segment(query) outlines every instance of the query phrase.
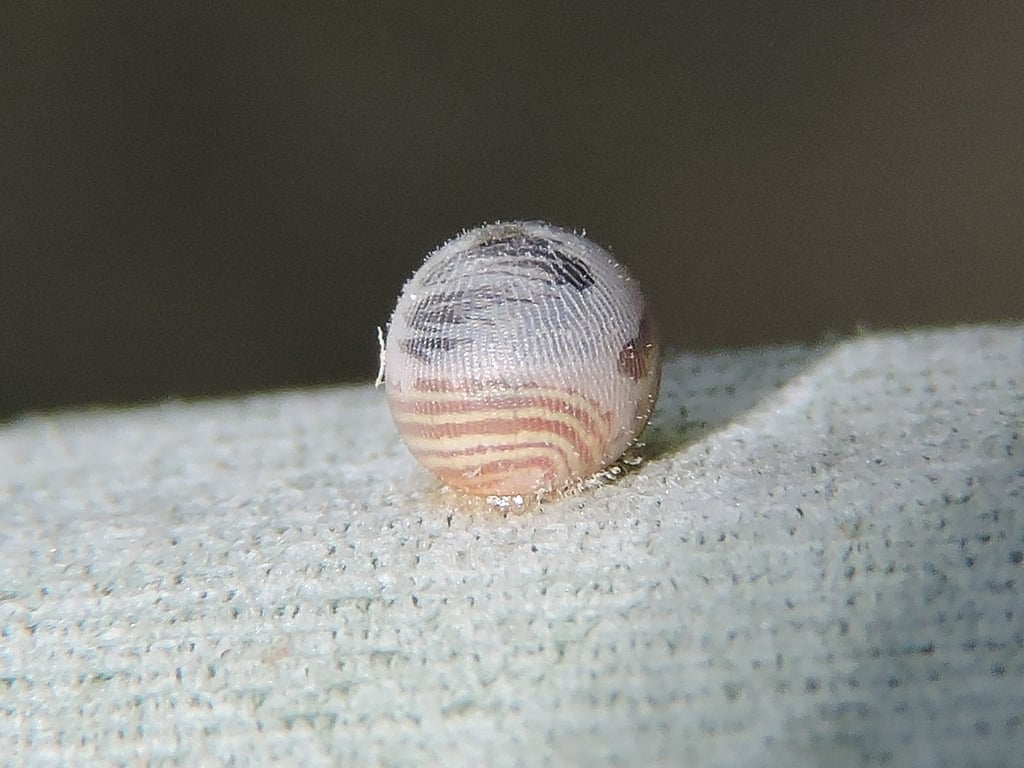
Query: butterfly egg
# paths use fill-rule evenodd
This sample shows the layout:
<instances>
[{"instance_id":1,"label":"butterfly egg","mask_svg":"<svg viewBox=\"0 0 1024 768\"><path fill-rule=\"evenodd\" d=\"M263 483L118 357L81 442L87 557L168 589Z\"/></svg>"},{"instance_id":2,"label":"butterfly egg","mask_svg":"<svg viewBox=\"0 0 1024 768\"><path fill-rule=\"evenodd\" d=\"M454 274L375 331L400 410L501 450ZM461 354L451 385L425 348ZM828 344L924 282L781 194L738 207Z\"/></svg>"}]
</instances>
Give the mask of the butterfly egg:
<instances>
[{"instance_id":1,"label":"butterfly egg","mask_svg":"<svg viewBox=\"0 0 1024 768\"><path fill-rule=\"evenodd\" d=\"M387 400L399 433L415 458L448 485L469 493L488 496L543 495L585 481L618 459L644 428L655 403L660 377L660 356L655 330L638 283L606 250L573 232L541 222L506 222L471 229L433 251L404 287L390 322L382 358Z\"/></svg>"}]
</instances>

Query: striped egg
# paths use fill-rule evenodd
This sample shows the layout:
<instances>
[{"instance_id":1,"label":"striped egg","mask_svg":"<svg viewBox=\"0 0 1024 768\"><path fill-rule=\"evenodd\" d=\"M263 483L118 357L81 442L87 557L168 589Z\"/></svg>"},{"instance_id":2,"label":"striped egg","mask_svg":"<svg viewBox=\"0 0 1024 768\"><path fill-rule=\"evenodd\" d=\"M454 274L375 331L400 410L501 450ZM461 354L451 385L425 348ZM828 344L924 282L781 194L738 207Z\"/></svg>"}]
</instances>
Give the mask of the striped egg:
<instances>
[{"instance_id":1,"label":"striped egg","mask_svg":"<svg viewBox=\"0 0 1024 768\"><path fill-rule=\"evenodd\" d=\"M471 494L505 496L548 494L587 480L616 460L643 430L655 403L660 377L660 355L654 327L638 283L605 249L570 231L541 222L512 222L487 225L465 232L432 252L405 286L390 321L383 356L387 399L400 435L416 459L448 485Z\"/></svg>"}]
</instances>

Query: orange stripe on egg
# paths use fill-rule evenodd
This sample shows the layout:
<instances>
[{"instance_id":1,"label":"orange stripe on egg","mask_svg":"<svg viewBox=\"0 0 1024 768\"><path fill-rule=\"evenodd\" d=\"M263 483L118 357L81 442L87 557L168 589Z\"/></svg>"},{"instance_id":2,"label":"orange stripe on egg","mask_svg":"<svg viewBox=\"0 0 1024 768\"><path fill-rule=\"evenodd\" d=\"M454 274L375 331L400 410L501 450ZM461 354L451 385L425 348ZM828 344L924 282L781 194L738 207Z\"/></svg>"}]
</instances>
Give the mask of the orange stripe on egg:
<instances>
[{"instance_id":1,"label":"orange stripe on egg","mask_svg":"<svg viewBox=\"0 0 1024 768\"><path fill-rule=\"evenodd\" d=\"M595 404L576 394L549 388L530 387L516 389L513 394L503 393L472 396L465 393L414 392L393 398L391 405L396 424L410 450L422 464L450 484L467 489L492 482L489 476L507 474L513 477L536 475L538 484L563 484L575 477L597 471L604 459L602 452L609 430L607 417L601 415Z\"/></svg>"}]
</instances>

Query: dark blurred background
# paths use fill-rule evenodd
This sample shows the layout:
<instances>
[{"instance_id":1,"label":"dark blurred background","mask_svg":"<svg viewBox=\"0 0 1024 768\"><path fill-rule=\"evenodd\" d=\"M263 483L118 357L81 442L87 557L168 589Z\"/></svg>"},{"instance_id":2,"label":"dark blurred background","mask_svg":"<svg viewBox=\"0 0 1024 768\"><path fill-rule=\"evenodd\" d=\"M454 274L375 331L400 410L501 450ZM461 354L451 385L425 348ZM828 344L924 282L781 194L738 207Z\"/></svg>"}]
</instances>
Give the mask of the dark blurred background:
<instances>
[{"instance_id":1,"label":"dark blurred background","mask_svg":"<svg viewBox=\"0 0 1024 768\"><path fill-rule=\"evenodd\" d=\"M1022 318L1024 310L1024 4L896 3L507 4L121 3L5 3L0 20L0 416L73 404L132 401L373 378L377 360L375 327L386 322L402 283L428 251L464 227L501 218L542 218L586 232L620 256L645 284L669 347L694 349L805 340L850 330Z\"/></svg>"}]
</instances>

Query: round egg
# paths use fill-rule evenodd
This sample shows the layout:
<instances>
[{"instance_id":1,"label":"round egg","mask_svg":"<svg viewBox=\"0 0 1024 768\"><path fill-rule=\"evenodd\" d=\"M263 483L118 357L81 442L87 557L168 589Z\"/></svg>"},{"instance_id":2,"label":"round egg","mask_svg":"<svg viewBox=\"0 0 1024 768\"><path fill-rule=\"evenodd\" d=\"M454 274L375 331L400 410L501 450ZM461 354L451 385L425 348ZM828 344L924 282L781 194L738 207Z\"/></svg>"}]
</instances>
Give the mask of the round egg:
<instances>
[{"instance_id":1,"label":"round egg","mask_svg":"<svg viewBox=\"0 0 1024 768\"><path fill-rule=\"evenodd\" d=\"M605 249L570 231L542 222L501 222L469 230L434 251L403 288L388 328L382 359L387 400L399 434L417 460L449 486L480 496L546 495L589 479L620 457L645 427L656 400L660 376L660 355L655 329L638 283Z\"/></svg>"}]
</instances>

